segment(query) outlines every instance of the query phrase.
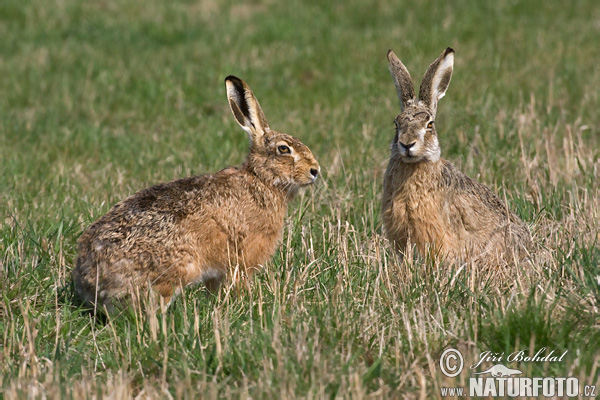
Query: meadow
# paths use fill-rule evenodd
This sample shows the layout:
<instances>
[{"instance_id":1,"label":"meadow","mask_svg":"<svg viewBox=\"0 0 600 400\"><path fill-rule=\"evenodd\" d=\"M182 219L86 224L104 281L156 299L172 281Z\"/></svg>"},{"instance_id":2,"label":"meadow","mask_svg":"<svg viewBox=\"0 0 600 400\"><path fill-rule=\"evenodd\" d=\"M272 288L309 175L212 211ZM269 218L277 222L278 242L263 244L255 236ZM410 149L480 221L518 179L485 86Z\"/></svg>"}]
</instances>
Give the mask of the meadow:
<instances>
[{"instance_id":1,"label":"meadow","mask_svg":"<svg viewBox=\"0 0 600 400\"><path fill-rule=\"evenodd\" d=\"M530 355L543 348L566 356L561 362L509 362L528 376L576 376L582 384L600 384L600 248L600 70L598 66L600 7L597 1L458 1L352 0L341 2L256 0L244 3L227 0L146 1L2 0L0 8L0 398L436 398L442 387L467 385L469 370L452 379L441 373L438 360L446 348L460 349L468 367L485 351L507 354L524 349ZM228 285L215 297L207 296L202 287L186 290L165 314L157 305L97 322L75 300L70 276L80 234L118 201L152 184L241 164L248 150L248 139L232 118L225 96L224 78L232 73L250 84L274 129L294 135L313 149L323 173L316 187L305 191L290 207L283 242L273 259L244 287ZM444 157L495 191L529 225L538 249L531 265L522 264L500 274L470 265L449 265L416 256L398 260L382 234L380 198L399 102L387 68L386 51L393 48L418 82L431 61L449 46L456 50L454 73L447 95L440 101L436 123Z\"/></svg>"}]
</instances>

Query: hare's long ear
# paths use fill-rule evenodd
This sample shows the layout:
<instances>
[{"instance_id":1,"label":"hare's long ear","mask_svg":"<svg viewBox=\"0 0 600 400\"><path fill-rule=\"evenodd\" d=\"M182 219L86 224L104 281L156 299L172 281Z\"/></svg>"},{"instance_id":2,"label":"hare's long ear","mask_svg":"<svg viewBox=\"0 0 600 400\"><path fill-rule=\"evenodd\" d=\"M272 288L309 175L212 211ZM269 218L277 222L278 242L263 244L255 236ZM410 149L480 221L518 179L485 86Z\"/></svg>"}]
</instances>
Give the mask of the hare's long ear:
<instances>
[{"instance_id":1,"label":"hare's long ear","mask_svg":"<svg viewBox=\"0 0 600 400\"><path fill-rule=\"evenodd\" d=\"M429 67L424 77L420 87L419 99L435 113L437 108L437 103L445 94L448 88L452 76L454 60L454 50L451 48L447 48L442 53Z\"/></svg>"},{"instance_id":2,"label":"hare's long ear","mask_svg":"<svg viewBox=\"0 0 600 400\"><path fill-rule=\"evenodd\" d=\"M407 69L393 51L389 50L387 55L390 72L395 84L401 104L402 111L407 106L409 101L414 99L415 95L411 77Z\"/></svg>"},{"instance_id":3,"label":"hare's long ear","mask_svg":"<svg viewBox=\"0 0 600 400\"><path fill-rule=\"evenodd\" d=\"M228 76L225 80L228 101L233 114L238 123L249 135L250 140L252 145L259 144L259 139L270 129L263 112L257 100L249 86L242 80L234 76Z\"/></svg>"}]
</instances>

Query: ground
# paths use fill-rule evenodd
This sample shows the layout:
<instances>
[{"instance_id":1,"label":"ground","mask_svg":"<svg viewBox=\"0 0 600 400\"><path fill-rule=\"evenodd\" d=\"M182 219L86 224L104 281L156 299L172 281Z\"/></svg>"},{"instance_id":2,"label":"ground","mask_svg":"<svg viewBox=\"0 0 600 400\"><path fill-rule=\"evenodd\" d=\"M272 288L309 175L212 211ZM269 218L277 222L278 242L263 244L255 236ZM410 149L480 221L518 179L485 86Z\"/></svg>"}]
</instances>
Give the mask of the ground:
<instances>
[{"instance_id":1,"label":"ground","mask_svg":"<svg viewBox=\"0 0 600 400\"><path fill-rule=\"evenodd\" d=\"M445 349L454 348L464 354L466 366L476 363L483 352L508 355L517 351L567 353L561 362L483 362L477 372L499 363L530 376L575 376L584 384L598 384L600 330L598 324L600 260L600 186L598 38L600 34L600 5L592 0L572 4L559 1L434 2L384 1L367 2L271 1L146 1L6 0L0 3L0 394L6 399L36 396L85 398L94 396L201 398L423 398L439 396L443 387L466 386L470 374L467 369L454 379L443 375L438 362ZM242 163L249 146L229 111L223 79L231 73L250 83L273 128L296 136L311 148L322 166L322 179L291 204L282 245L272 260L247 286L227 287L214 299L200 288L187 290L165 314L150 308L95 323L75 302L70 279L80 233L118 201L149 185ZM444 266L438 260L407 257L400 263L382 235L380 205L382 182L399 105L385 55L392 48L418 81L428 65L448 45L456 50L455 71L446 96L440 101L436 123L444 157L500 195L529 226L540 249L532 263L507 271L481 270L471 265Z\"/></svg>"}]
</instances>

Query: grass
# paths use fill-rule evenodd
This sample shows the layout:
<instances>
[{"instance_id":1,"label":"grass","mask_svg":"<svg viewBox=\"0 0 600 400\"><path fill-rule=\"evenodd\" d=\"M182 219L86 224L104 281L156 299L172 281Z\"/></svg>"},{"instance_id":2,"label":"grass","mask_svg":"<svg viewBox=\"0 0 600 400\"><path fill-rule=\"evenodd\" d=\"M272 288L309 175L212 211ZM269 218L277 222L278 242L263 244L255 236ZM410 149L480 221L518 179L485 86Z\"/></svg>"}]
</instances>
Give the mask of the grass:
<instances>
[{"instance_id":1,"label":"grass","mask_svg":"<svg viewBox=\"0 0 600 400\"><path fill-rule=\"evenodd\" d=\"M507 352L545 348L568 353L562 363L511 363L531 376L576 376L582 384L598 384L600 331L598 323L600 261L599 104L600 71L597 66L600 7L592 0L572 4L559 1L434 2L348 1L342 3L253 1L242 5L232 1L107 1L101 2L6 0L0 4L0 228L0 396L7 398L37 397L314 398L438 397L442 386L465 386L468 372L452 380L440 372L438 359L447 346L461 350L468 366L482 351ZM322 166L323 180L292 205L282 245L263 273L256 274L248 288L226 287L217 298L207 298L201 288L187 290L167 313L156 312L158 305L97 324L77 306L69 280L80 233L121 198L152 184L242 163L248 143L227 109L223 80L230 73L242 77L251 85L273 127L298 137L312 148ZM400 263L391 252L381 233L380 196L398 102L385 60L386 51L392 47L418 80L429 63L448 45L456 49L455 73L446 97L440 103L437 121L443 155L502 196L531 227L540 249L532 266L519 266L508 282L471 266L442 267L434 260L408 258Z\"/></svg>"}]
</instances>

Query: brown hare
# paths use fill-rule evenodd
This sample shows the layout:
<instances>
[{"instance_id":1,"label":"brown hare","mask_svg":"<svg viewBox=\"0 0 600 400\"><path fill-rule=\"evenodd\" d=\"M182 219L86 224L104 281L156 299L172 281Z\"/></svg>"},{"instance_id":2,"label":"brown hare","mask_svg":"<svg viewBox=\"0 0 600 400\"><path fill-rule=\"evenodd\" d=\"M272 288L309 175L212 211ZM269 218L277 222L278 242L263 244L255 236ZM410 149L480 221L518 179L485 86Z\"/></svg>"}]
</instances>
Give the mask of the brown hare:
<instances>
[{"instance_id":1,"label":"brown hare","mask_svg":"<svg viewBox=\"0 0 600 400\"><path fill-rule=\"evenodd\" d=\"M501 260L509 262L526 255L530 240L529 231L522 221L486 186L469 178L448 161L440 158L441 153L436 130L435 118L438 101L445 95L453 72L454 50L448 47L429 67L422 81L418 99L415 95L411 78L407 69L392 51L388 52L389 68L401 102L401 112L395 119L396 133L391 146L391 157L385 174L382 201L383 225L388 238L401 255L405 252L408 242L414 245L423 257L429 250L434 255L450 261L476 260L495 264Z\"/></svg>"},{"instance_id":2,"label":"brown hare","mask_svg":"<svg viewBox=\"0 0 600 400\"><path fill-rule=\"evenodd\" d=\"M111 310L123 301L136 297L136 293L147 293L150 286L168 301L184 287L202 282L211 290L216 290L224 277L236 267L248 273L264 264L274 253L281 238L288 204L300 188L314 183L319 173L320 167L309 148L293 137L270 129L260 106L249 86L238 78L229 75L225 81L229 105L237 122L248 133L250 140L250 152L243 166L226 168L216 173L190 177L156 185L143 190L120 202L85 231L79 241L78 259L72 274L76 291L84 301Z\"/></svg>"}]
</instances>

